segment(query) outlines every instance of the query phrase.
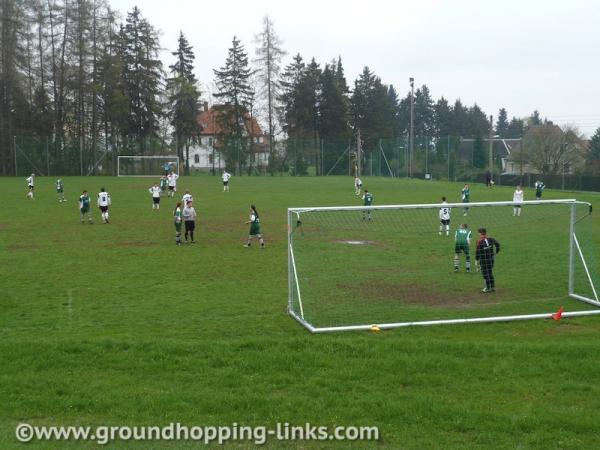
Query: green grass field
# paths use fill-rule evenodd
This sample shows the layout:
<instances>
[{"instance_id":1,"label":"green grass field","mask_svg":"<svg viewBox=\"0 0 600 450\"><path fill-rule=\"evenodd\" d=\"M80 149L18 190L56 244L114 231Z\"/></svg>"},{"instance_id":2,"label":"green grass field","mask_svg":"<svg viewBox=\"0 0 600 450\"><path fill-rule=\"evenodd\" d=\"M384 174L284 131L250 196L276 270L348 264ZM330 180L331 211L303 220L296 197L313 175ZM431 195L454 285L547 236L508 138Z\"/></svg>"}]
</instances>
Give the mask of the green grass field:
<instances>
[{"instance_id":1,"label":"green grass field","mask_svg":"<svg viewBox=\"0 0 600 450\"><path fill-rule=\"evenodd\" d=\"M165 425L175 421L189 426L242 424L274 426L279 421L293 424L379 426L379 442L267 442L266 448L597 448L599 439L600 389L598 382L600 317L487 324L405 328L380 333L358 332L312 335L287 315L287 207L302 206L356 205L351 178L233 177L230 193L223 193L219 178L193 177L179 179L179 193L191 188L198 214L197 245L175 246L171 214L174 200L163 198L160 213L152 212L148 188L153 180L136 178L65 178L66 203L58 203L51 178L38 178L35 201L26 201L24 179L0 178L3 206L0 216L1 311L0 320L0 449L26 448L15 439L15 426L22 421L37 425ZM564 296L566 256L550 250L567 230L532 219L521 230L513 246L507 220L497 238L506 246L506 259L498 261L498 312L530 310L513 299L532 300L540 289L547 308L563 304L567 310L586 308ZM414 303L389 305L388 296L362 299L356 314L407 312L421 318L465 309L437 304L453 300L453 289L476 304L473 314L479 313L480 297L469 297L483 285L478 274L451 274L451 252L447 242L423 258L419 245L403 259L409 281L387 281L391 290L415 283L443 288L444 295L424 309ZM461 184L365 178L365 186L375 194L375 204L436 203L443 194L458 202ZM386 285L384 270L365 272L364 266L398 263L397 252L382 244L380 253L373 245L343 272L347 279L333 287L355 293L357 280ZM111 225L102 225L96 208L93 225L80 225L76 199L84 188L92 193L92 202L102 185L112 194ZM243 248L251 202L259 208L267 249ZM472 185L472 201L511 200L513 188ZM116 442L102 448L198 448L194 442ZM600 205L600 194L545 191L544 198L574 198ZM97 448L93 442L33 442L28 448ZM353 305L341 305L330 318L313 308L324 321L356 318L344 315ZM327 259L310 260L312 252L307 251L306 268L333 268ZM310 272L317 292L329 297L332 287ZM550 240L536 247L528 244L545 225ZM428 242L427 232L438 238L435 216L429 230L422 229L422 242ZM253 448L252 442L231 443L232 448ZM600 247L598 232L587 247ZM536 280L510 289L525 277ZM600 218L595 212L592 223L597 232ZM310 227L303 232L310 251ZM508 260L529 261L510 266ZM533 199L533 191L526 190L526 199Z\"/></svg>"}]
</instances>

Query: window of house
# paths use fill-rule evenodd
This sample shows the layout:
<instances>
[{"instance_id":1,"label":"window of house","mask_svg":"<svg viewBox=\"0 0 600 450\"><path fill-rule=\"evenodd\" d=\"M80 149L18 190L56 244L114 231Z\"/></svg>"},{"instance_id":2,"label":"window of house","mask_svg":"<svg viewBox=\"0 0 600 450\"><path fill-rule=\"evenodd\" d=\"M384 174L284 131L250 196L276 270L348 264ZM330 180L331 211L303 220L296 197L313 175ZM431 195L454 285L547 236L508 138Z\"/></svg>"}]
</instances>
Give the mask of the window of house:
<instances>
[{"instance_id":1,"label":"window of house","mask_svg":"<svg viewBox=\"0 0 600 450\"><path fill-rule=\"evenodd\" d=\"M199 164L200 160L199 156L200 155L196 154L194 156L194 162L195 164Z\"/></svg>"},{"instance_id":2,"label":"window of house","mask_svg":"<svg viewBox=\"0 0 600 450\"><path fill-rule=\"evenodd\" d=\"M213 146L213 138L211 137L212 138L208 138L209 146Z\"/></svg>"}]
</instances>

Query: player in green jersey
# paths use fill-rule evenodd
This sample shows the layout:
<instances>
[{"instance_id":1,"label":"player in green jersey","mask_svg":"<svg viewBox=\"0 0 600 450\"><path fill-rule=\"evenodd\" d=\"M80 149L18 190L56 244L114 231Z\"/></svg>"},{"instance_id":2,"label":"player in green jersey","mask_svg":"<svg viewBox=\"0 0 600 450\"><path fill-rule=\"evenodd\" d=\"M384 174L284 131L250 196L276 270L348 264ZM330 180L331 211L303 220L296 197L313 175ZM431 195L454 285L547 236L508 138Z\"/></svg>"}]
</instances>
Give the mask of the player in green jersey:
<instances>
[{"instance_id":1,"label":"player in green jersey","mask_svg":"<svg viewBox=\"0 0 600 450\"><path fill-rule=\"evenodd\" d=\"M536 196L536 200L541 200L542 194L545 188L545 186L543 182L539 180L535 182L534 186L536 191L535 196Z\"/></svg>"},{"instance_id":2,"label":"player in green jersey","mask_svg":"<svg viewBox=\"0 0 600 450\"><path fill-rule=\"evenodd\" d=\"M461 252L465 254L466 262L466 272L469 273L470 271L470 254L469 252L471 236L471 232L468 228L468 224L462 223L455 233L455 244L454 267L454 272L459 272L459 256Z\"/></svg>"},{"instance_id":3,"label":"player in green jersey","mask_svg":"<svg viewBox=\"0 0 600 450\"><path fill-rule=\"evenodd\" d=\"M66 202L66 200L64 196L64 188L62 180L60 178L56 180L56 190L59 202Z\"/></svg>"},{"instance_id":4,"label":"player in green jersey","mask_svg":"<svg viewBox=\"0 0 600 450\"><path fill-rule=\"evenodd\" d=\"M470 201L470 189L468 184L465 184L462 190L461 189L461 194L462 202L465 203L469 203ZM468 216L467 215L469 208L465 206L464 211L464 216Z\"/></svg>"},{"instance_id":5,"label":"player in green jersey","mask_svg":"<svg viewBox=\"0 0 600 450\"><path fill-rule=\"evenodd\" d=\"M252 238L255 237L259 240L260 248L263 249L265 248L265 244L261 233L260 224L260 220L259 215L256 209L255 205L251 205L250 217L249 221L245 222L246 224L250 224L249 236L246 244L244 244L244 247L250 247Z\"/></svg>"},{"instance_id":6,"label":"player in green jersey","mask_svg":"<svg viewBox=\"0 0 600 450\"><path fill-rule=\"evenodd\" d=\"M181 205L182 205L181 201L178 201L174 210L174 222L176 234L176 245L181 245L182 243L181 239L182 219L182 212Z\"/></svg>"},{"instance_id":7,"label":"player in green jersey","mask_svg":"<svg viewBox=\"0 0 600 450\"><path fill-rule=\"evenodd\" d=\"M161 196L162 194L163 196L167 189L167 183L168 185L167 177L163 175L160 180L160 186Z\"/></svg>"},{"instance_id":8,"label":"player in green jersey","mask_svg":"<svg viewBox=\"0 0 600 450\"><path fill-rule=\"evenodd\" d=\"M90 199L87 190L84 190L82 194L79 198L79 206L81 217L81 222L83 225L86 214L88 217L89 224L93 223L91 214L90 209Z\"/></svg>"},{"instance_id":9,"label":"player in green jersey","mask_svg":"<svg viewBox=\"0 0 600 450\"><path fill-rule=\"evenodd\" d=\"M364 206L372 206L373 200L373 194L371 193L366 189L365 188L362 198L364 202ZM363 213L363 220L372 220L371 211L372 210L364 210Z\"/></svg>"}]
</instances>

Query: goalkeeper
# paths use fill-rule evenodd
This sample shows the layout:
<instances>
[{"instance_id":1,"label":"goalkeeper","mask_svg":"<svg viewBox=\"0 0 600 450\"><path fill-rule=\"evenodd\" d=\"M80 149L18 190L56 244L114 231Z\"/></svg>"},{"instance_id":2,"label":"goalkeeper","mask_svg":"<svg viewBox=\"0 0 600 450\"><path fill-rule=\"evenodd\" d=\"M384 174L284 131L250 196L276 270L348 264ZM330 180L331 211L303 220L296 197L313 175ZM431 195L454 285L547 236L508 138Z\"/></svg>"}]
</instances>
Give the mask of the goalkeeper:
<instances>
[{"instance_id":1,"label":"goalkeeper","mask_svg":"<svg viewBox=\"0 0 600 450\"><path fill-rule=\"evenodd\" d=\"M463 223L455 232L455 253L453 263L454 261L454 272L458 272L459 270L460 253L464 253L466 261L466 272L469 273L470 271L470 248L471 232L468 228L467 224Z\"/></svg>"},{"instance_id":2,"label":"goalkeeper","mask_svg":"<svg viewBox=\"0 0 600 450\"><path fill-rule=\"evenodd\" d=\"M486 285L482 292L487 293L495 291L495 282L493 274L493 270L495 255L499 253L500 249L500 245L498 241L491 237L487 237L487 232L485 228L479 228L478 232L480 235L476 249L476 262L480 268Z\"/></svg>"}]
</instances>

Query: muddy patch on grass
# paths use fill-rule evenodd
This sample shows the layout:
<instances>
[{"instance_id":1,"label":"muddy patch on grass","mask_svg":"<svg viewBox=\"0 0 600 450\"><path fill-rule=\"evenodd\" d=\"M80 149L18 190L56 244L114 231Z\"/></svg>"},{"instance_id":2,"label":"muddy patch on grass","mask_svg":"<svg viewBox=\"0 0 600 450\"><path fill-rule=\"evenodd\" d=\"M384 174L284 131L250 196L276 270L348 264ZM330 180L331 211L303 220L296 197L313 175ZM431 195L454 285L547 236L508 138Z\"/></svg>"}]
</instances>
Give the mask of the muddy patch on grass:
<instances>
[{"instance_id":1,"label":"muddy patch on grass","mask_svg":"<svg viewBox=\"0 0 600 450\"><path fill-rule=\"evenodd\" d=\"M6 246L7 250L12 252L25 251L36 250L40 247L34 244L11 244Z\"/></svg>"},{"instance_id":2,"label":"muddy patch on grass","mask_svg":"<svg viewBox=\"0 0 600 450\"><path fill-rule=\"evenodd\" d=\"M352 291L354 295L374 301L385 303L394 303L406 305L439 307L460 308L478 305L485 305L491 297L484 295L477 291L469 292L449 292L441 290L440 291L419 284L384 282L368 282L357 285L345 284L338 284L339 290Z\"/></svg>"},{"instance_id":3,"label":"muddy patch on grass","mask_svg":"<svg viewBox=\"0 0 600 450\"><path fill-rule=\"evenodd\" d=\"M158 243L145 241L127 241L123 242L118 242L105 244L104 247L109 248L143 248L154 247L158 245Z\"/></svg>"}]
</instances>

